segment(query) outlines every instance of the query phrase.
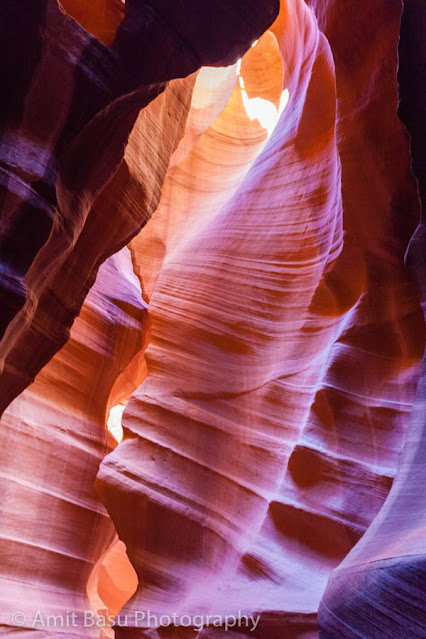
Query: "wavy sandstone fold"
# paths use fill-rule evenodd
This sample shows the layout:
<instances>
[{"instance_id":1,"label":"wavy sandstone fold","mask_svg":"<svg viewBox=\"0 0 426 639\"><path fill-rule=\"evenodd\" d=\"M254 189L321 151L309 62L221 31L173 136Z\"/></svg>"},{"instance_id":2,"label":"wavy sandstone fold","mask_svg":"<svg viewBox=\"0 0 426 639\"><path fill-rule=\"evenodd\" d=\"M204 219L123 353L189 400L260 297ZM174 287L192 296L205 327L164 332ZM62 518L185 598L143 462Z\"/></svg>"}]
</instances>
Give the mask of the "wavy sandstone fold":
<instances>
[{"instance_id":1,"label":"wavy sandstone fold","mask_svg":"<svg viewBox=\"0 0 426 639\"><path fill-rule=\"evenodd\" d=\"M397 50L401 5L377 0L368 12L324 2L315 7L316 15L300 1L282 2L280 17L271 30L281 55L281 91L288 90L289 100L269 140L247 116L240 129L227 130L227 118L243 116L245 102L238 84L224 110L209 127L184 139L170 166L157 214L130 246L149 306L153 336L147 352L148 377L131 398L123 416L124 440L102 463L97 486L139 576L139 590L121 612L132 618L137 610L150 610L156 614L262 614L256 637L316 637L315 614L330 573L371 524L392 485L411 408L423 347L423 324L417 292L404 267L404 253L419 216L416 188L410 169L408 138L397 116ZM116 629L116 637L152 636L147 630ZM272 45L261 40L258 44L276 65ZM223 629L210 629L201 636L222 636ZM225 89L227 74L213 80ZM367 33L366 43L358 44L359 33Z\"/></svg>"},{"instance_id":2,"label":"wavy sandstone fold","mask_svg":"<svg viewBox=\"0 0 426 639\"><path fill-rule=\"evenodd\" d=\"M373 639L422 639L426 632L426 491L425 457L426 453L425 406L426 386L426 371L424 361L410 422L404 442L404 447L396 478L389 496L380 512L361 540L332 574L320 607L320 637L327 639L354 638ZM411 241L407 255L411 273L417 282L424 313L426 311L425 284L426 278L425 259L426 237L424 217L425 204L424 117L426 102L424 90L425 64L425 49L422 28L426 23L426 9L421 3L406 3L401 31L399 80L401 87L401 103L399 111L412 137L413 168L418 178L423 210L420 223Z\"/></svg>"},{"instance_id":3,"label":"wavy sandstone fold","mask_svg":"<svg viewBox=\"0 0 426 639\"><path fill-rule=\"evenodd\" d=\"M402 1L282 0L278 16L278 0L63 0L4 0L0 9L1 156L0 281L0 473L2 486L0 532L0 634L27 637L199 639L356 639L421 639L425 628L424 372L419 371L424 348L425 231L423 221L415 233L420 207L414 168L424 197L424 52L417 3L406 3L400 50L401 115L413 142L399 119L397 70ZM116 446L106 428L110 409L123 404L123 440ZM119 613L123 626L103 629L85 623L85 613ZM78 623L42 624L48 615L74 614ZM242 626L208 622L243 615L252 621ZM159 628L161 615L177 617L176 625Z\"/></svg>"},{"instance_id":4,"label":"wavy sandstone fold","mask_svg":"<svg viewBox=\"0 0 426 639\"><path fill-rule=\"evenodd\" d=\"M2 418L3 495L2 510L6 524L2 531L2 632L98 636L98 629L31 626L36 609L44 615L91 610L85 593L90 573L115 536L112 524L92 489L99 462L107 451L105 424L109 407L127 396L143 375L144 306L127 249L105 262L84 308L80 308L102 262L135 235L156 208L171 155L183 133L195 77L172 81L165 90L164 80L188 73L205 62L219 62L222 55L237 59L264 30L276 15L276 3L239 2L239 8L251 11L250 20L237 39L227 40L226 3L218 3L222 11L214 23L207 14L199 24L199 34L214 32L223 40L219 51L198 50L197 59L188 62L184 37L167 64L160 48L172 53L160 15L149 25L137 23L147 3L127 3L124 19L112 48L107 48L67 15L54 0L17 5L8 1L0 8L1 41L12 67L2 67L2 84L10 89L2 103L3 200L2 231L3 340L0 347L4 364L0 385L3 410L46 363L33 385L11 405ZM158 59L141 67L127 58L145 39L157 46ZM12 619L13 608L25 615L24 627ZM73 11L82 22L95 14L78 15L79 3L73 3ZM53 357L69 336L70 325L79 313L68 344ZM129 366L134 378L129 383ZM173 38L179 34L175 24Z\"/></svg>"},{"instance_id":5,"label":"wavy sandstone fold","mask_svg":"<svg viewBox=\"0 0 426 639\"><path fill-rule=\"evenodd\" d=\"M139 185L140 201L135 218L127 209L105 238L105 212L99 212L99 195L111 203L115 195L101 192L115 175L113 190L126 181L127 166L122 161L126 143L140 110L163 91L168 80L185 76L197 70L201 65L234 62L276 17L278 1L237 0L231 7L223 0L211 8L207 2L198 2L196 11L190 1L180 3L178 12L159 1L151 4L142 0L127 0L125 14L111 47L104 45L64 12L56 0L27 0L22 3L6 0L0 11L1 57L12 62L2 66L1 84L6 90L0 113L2 140L0 163L3 208L1 235L2 267L0 297L2 308L0 329L1 397L0 412L32 381L37 373L67 340L70 327L96 275L97 267L110 255L126 244L140 229L156 208L169 154L173 151L185 111L185 96L179 93L162 113L159 123L160 135L147 152L150 160L157 164ZM63 283L70 275L74 292L63 291ZM163 126L172 113L174 122L165 130ZM56 318L56 325L45 328L49 317ZM148 170L148 162L142 158L143 172Z\"/></svg>"},{"instance_id":6,"label":"wavy sandstone fold","mask_svg":"<svg viewBox=\"0 0 426 639\"><path fill-rule=\"evenodd\" d=\"M87 583L94 565L111 543L115 535L114 526L96 496L94 482L99 463L111 447L105 427L105 417L108 401L118 401L109 395L116 379L147 342L148 315L142 299L138 280L134 274L128 249L124 248L101 266L95 283L71 332L70 341L49 363L37 377L36 381L10 405L1 419L0 446L2 494L1 500L2 524L0 539L0 553L2 560L0 570L0 634L13 633L12 613L17 610L27 618L20 631L43 637L66 633L70 636L98 637L100 629L81 626L81 617L92 608L86 593ZM66 611L76 613L80 620L78 627L56 627L47 623L48 615L63 615Z\"/></svg>"}]
</instances>

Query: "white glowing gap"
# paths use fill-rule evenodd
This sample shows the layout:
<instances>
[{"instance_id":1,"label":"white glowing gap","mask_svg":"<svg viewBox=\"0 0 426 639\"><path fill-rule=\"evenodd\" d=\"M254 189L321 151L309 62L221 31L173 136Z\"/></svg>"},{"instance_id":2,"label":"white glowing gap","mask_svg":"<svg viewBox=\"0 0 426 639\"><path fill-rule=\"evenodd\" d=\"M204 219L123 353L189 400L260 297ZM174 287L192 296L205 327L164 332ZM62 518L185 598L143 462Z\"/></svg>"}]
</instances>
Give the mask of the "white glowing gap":
<instances>
[{"instance_id":1,"label":"white glowing gap","mask_svg":"<svg viewBox=\"0 0 426 639\"><path fill-rule=\"evenodd\" d=\"M107 424L108 429L116 440L119 442L123 439L123 431L121 422L123 413L125 406L121 405L116 405L111 408Z\"/></svg>"},{"instance_id":2,"label":"white glowing gap","mask_svg":"<svg viewBox=\"0 0 426 639\"><path fill-rule=\"evenodd\" d=\"M251 121L257 120L268 133L268 138L270 137L280 117L287 105L289 100L289 93L288 89L284 89L281 95L278 110L273 103L260 97L253 98L249 98L245 89L245 85L244 80L240 72L241 68L241 59L237 65L239 82L241 88L243 103L247 114Z\"/></svg>"}]
</instances>

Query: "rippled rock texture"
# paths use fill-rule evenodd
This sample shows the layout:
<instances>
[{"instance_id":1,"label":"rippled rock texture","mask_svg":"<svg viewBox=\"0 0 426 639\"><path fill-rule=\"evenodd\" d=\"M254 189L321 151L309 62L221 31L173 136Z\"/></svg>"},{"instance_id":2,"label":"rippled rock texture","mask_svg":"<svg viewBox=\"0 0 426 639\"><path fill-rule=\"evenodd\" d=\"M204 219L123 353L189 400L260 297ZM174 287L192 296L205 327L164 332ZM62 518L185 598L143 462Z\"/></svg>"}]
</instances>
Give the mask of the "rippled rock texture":
<instances>
[{"instance_id":1,"label":"rippled rock texture","mask_svg":"<svg viewBox=\"0 0 426 639\"><path fill-rule=\"evenodd\" d=\"M425 367L424 361L410 423L406 435L396 478L387 501L358 545L351 551L331 577L320 607L320 637L337 639L343 636L349 639L361 637L382 639L401 637L409 639L420 639L426 636L426 490L425 458L426 453L425 404L426 388ZM426 272L425 268L426 242L424 213L425 203L424 115L426 107L424 85L426 58L423 34L426 23L426 8L419 2L406 2L401 29L399 77L401 92L400 115L411 135L411 145L414 170L419 182L422 210L420 222L411 240L407 255L407 262L411 273L418 286L423 312L426 304L425 290Z\"/></svg>"},{"instance_id":2,"label":"rippled rock texture","mask_svg":"<svg viewBox=\"0 0 426 639\"><path fill-rule=\"evenodd\" d=\"M169 2L156 2L154 6L141 0L126 2L123 20L119 25L114 3L104 5L111 10L109 30L119 27L111 46L106 46L65 13L56 0L29 0L22 3L6 0L2 5L0 17L1 55L8 63L2 66L1 82L5 93L0 113L2 138L1 177L2 199L2 261L0 347L2 408L32 381L38 371L66 341L70 327L95 276L100 263L130 240L156 208L170 153L174 150L185 108L185 86L174 96L175 104L163 105L156 123L157 134L148 148L139 140L141 172L152 171L138 186L140 192L136 209L115 210L114 232L104 222L104 212L99 210L98 197L104 195L111 206L114 195L103 193L105 187L120 190L130 188L131 170L123 159L126 143L140 110L164 90L166 81L190 74L204 64L234 62L271 22L276 13L277 0L269 0L259 5L253 0L238 0L230 11L225 1L211 9L208 2L182 2L168 13ZM92 30L93 11L82 1L70 3L74 15L86 18ZM241 12L248 12L239 31ZM99 7L100 20L108 18ZM163 125L171 119L166 132ZM72 281L64 287L67 277Z\"/></svg>"},{"instance_id":3,"label":"rippled rock texture","mask_svg":"<svg viewBox=\"0 0 426 639\"><path fill-rule=\"evenodd\" d=\"M400 50L401 119L397 78L402 2L395 0L343 3L336 0L280 0L261 0L215 1L120 0L4 1L0 9L2 102L0 108L1 143L0 336L1 484L0 633L40 638L55 636L174 639L254 636L258 639L408 639L425 637L424 379L420 374L424 345L424 231L418 224L424 185L421 138L425 107L419 87L424 60L420 7L406 2ZM85 611L123 616L123 627L100 628L84 624ZM77 613L78 625L33 623L38 610L45 616ZM148 611L155 618L174 614L182 621L164 629L139 615ZM210 620L241 615L255 621L227 628ZM125 407L118 445L107 428Z\"/></svg>"}]
</instances>

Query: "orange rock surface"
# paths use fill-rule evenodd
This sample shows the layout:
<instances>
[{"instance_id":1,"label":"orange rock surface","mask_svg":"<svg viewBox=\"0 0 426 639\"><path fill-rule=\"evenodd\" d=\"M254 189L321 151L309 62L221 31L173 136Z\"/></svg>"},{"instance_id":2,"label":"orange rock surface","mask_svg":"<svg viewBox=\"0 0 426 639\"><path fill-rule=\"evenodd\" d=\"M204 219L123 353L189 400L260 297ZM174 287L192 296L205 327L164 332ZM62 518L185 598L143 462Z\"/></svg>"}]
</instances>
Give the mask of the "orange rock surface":
<instances>
[{"instance_id":1,"label":"orange rock surface","mask_svg":"<svg viewBox=\"0 0 426 639\"><path fill-rule=\"evenodd\" d=\"M0 633L36 637L199 639L356 639L421 639L424 635L424 476L423 375L416 393L424 347L424 230L419 226L418 155L410 156L410 138L398 115L398 54L402 1L375 0L351 6L332 0L281 0L279 16L275 0L216 1L68 0L38 0L19 8L8 0L0 11L1 49L11 51L13 66L3 74L10 96L1 109L0 184L3 193L1 218L0 467L2 485L0 535ZM41 623L51 614L65 623Z\"/></svg>"}]
</instances>

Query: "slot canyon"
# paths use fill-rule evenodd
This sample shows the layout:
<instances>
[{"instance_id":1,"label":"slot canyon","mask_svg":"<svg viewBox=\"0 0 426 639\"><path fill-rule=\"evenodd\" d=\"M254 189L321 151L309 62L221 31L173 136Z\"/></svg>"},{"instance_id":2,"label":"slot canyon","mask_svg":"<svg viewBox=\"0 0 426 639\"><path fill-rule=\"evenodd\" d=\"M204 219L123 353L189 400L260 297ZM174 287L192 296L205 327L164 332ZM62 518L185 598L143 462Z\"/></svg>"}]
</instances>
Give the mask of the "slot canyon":
<instances>
[{"instance_id":1,"label":"slot canyon","mask_svg":"<svg viewBox=\"0 0 426 639\"><path fill-rule=\"evenodd\" d=\"M426 4L421 0L43 0L0 0L0 637L16 639L426 639L426 365L424 361L426 288Z\"/></svg>"}]
</instances>

